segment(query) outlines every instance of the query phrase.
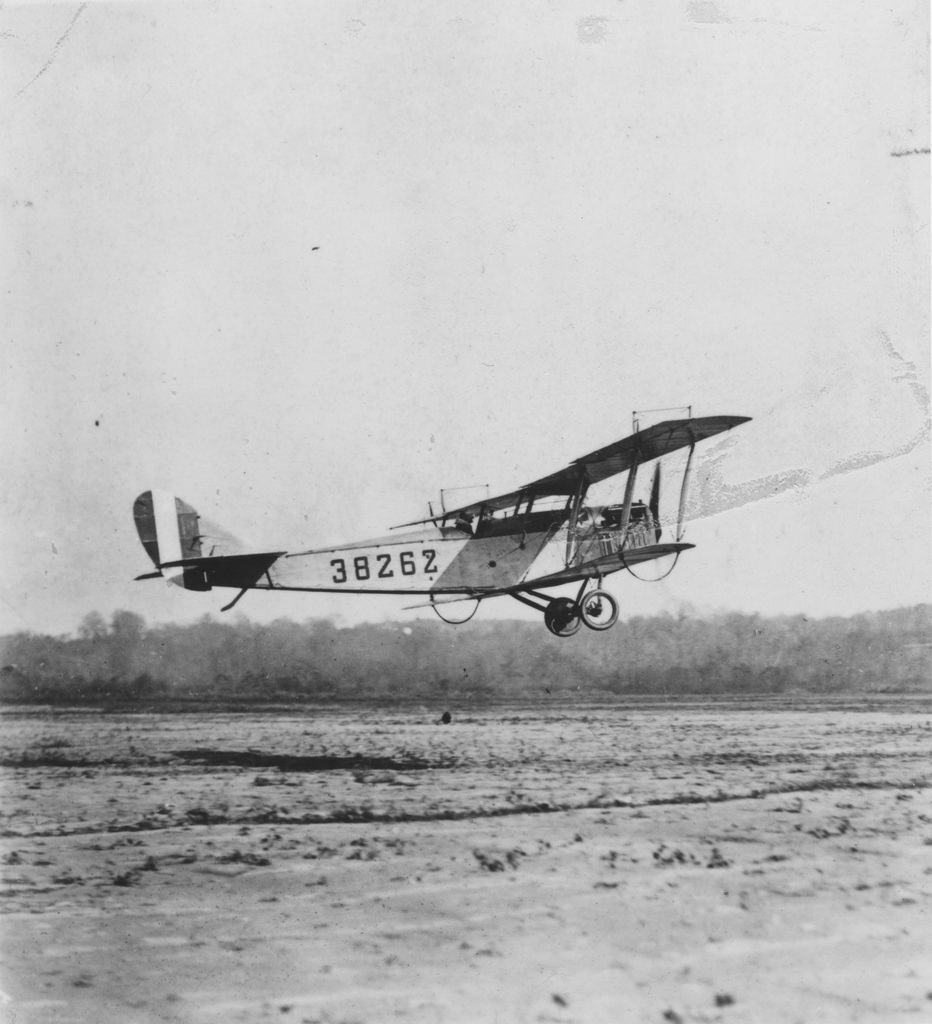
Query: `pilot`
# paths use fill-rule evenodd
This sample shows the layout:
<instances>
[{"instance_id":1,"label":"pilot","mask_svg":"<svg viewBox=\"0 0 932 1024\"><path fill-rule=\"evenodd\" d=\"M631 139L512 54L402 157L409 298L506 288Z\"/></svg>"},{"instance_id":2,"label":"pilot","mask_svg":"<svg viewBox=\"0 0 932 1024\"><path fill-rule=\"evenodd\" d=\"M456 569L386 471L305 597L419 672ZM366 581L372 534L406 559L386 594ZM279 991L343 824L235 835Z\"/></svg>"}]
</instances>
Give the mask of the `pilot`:
<instances>
[{"instance_id":1,"label":"pilot","mask_svg":"<svg viewBox=\"0 0 932 1024\"><path fill-rule=\"evenodd\" d=\"M475 527L475 534L478 534L482 530L483 526L492 520L492 510L486 506L484 506L480 509L478 521Z\"/></svg>"},{"instance_id":2,"label":"pilot","mask_svg":"<svg viewBox=\"0 0 932 1024\"><path fill-rule=\"evenodd\" d=\"M632 503L631 512L631 520L632 524L638 524L646 522L648 510L646 505L642 500L638 500Z\"/></svg>"},{"instance_id":3,"label":"pilot","mask_svg":"<svg viewBox=\"0 0 932 1024\"><path fill-rule=\"evenodd\" d=\"M455 519L455 527L460 530L469 533L473 533L473 517L468 514L462 513Z\"/></svg>"},{"instance_id":4,"label":"pilot","mask_svg":"<svg viewBox=\"0 0 932 1024\"><path fill-rule=\"evenodd\" d=\"M620 528L621 520L621 506L610 506L602 512L603 523L606 528L616 530Z\"/></svg>"}]
</instances>

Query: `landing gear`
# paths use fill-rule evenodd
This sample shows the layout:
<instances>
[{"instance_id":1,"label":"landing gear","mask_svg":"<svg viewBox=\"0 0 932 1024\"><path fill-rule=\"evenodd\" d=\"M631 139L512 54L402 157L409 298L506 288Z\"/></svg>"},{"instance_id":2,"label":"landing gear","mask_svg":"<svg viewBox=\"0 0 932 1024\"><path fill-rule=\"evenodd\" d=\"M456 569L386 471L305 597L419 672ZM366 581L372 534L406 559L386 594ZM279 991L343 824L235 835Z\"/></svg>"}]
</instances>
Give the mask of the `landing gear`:
<instances>
[{"instance_id":1,"label":"landing gear","mask_svg":"<svg viewBox=\"0 0 932 1024\"><path fill-rule=\"evenodd\" d=\"M584 581L575 600L567 597L554 598L537 591L511 592L511 596L518 601L543 613L545 625L552 634L563 638L575 635L584 623L590 628L597 631L607 630L617 622L619 611L617 601L607 592L599 589L584 593L591 581Z\"/></svg>"},{"instance_id":2,"label":"landing gear","mask_svg":"<svg viewBox=\"0 0 932 1024\"><path fill-rule=\"evenodd\" d=\"M619 614L619 608L617 602L611 594L602 590L593 590L581 598L579 604L581 621L592 630L601 631L611 628L617 621Z\"/></svg>"},{"instance_id":3,"label":"landing gear","mask_svg":"<svg viewBox=\"0 0 932 1024\"><path fill-rule=\"evenodd\" d=\"M544 611L544 618L545 624L550 632L559 637L568 637L577 633L583 622L580 606L577 602L569 598L562 597L551 600Z\"/></svg>"}]
</instances>

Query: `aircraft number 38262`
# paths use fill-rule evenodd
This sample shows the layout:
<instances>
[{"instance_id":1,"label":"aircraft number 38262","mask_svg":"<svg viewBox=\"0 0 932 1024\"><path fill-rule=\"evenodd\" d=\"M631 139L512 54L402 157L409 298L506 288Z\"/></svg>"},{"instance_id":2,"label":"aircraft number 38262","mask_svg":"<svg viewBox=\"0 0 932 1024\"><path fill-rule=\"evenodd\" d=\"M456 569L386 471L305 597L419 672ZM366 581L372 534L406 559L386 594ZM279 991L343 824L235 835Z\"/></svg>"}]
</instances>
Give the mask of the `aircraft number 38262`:
<instances>
[{"instance_id":1,"label":"aircraft number 38262","mask_svg":"<svg viewBox=\"0 0 932 1024\"><path fill-rule=\"evenodd\" d=\"M583 625L598 632L612 627L619 618L618 600L602 588L603 577L625 570L637 578L664 579L691 544L683 541L695 445L749 421L748 417L729 415L693 417L690 407L685 418L666 419L641 428L639 413L634 413L634 433L583 455L561 469L502 494L484 497L455 508L446 508L442 492L440 515L429 506L430 517L403 524L418 531L293 552L250 550L228 534L218 533L219 544L202 544L217 532L189 505L170 492L146 490L135 501L132 512L140 540L155 568L137 579L167 578L174 585L196 591L235 587L239 592L222 610L230 610L249 590L314 591L424 595L425 602L414 607L430 607L445 622L461 625L470 619L481 601L506 595L542 613L546 629L558 637L573 637ZM661 498L672 489L662 487L661 464L668 456L686 449L677 508L661 516ZM623 505L587 504L588 487L625 473ZM655 462L648 491L635 501L639 467ZM551 588L576 584L575 596L554 596ZM446 605L468 601L451 615L446 615ZM655 563L644 576L636 568L645 563ZM537 539L528 545L528 529L533 527Z\"/></svg>"},{"instance_id":2,"label":"aircraft number 38262","mask_svg":"<svg viewBox=\"0 0 932 1024\"><path fill-rule=\"evenodd\" d=\"M347 560L340 558L331 559L330 564L335 570L331 582L338 584L347 582L351 573L357 581L364 581L376 578L391 578L396 574L392 566L392 556L388 553L379 553L374 556L374 565L370 561L370 557L364 554L350 559L348 570ZM403 551L398 554L397 561L400 573L405 576L415 575L418 571L418 563L413 551ZM428 575L434 575L438 570L436 564L436 550L428 548L421 550L422 559L421 572Z\"/></svg>"}]
</instances>

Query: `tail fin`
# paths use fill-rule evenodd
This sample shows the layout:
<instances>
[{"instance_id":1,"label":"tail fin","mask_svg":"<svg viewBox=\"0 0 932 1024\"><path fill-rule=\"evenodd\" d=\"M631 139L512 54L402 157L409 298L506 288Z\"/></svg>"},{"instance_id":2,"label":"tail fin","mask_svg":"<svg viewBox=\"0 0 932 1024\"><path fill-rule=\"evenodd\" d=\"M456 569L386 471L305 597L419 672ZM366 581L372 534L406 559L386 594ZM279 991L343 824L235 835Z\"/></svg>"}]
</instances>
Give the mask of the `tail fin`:
<instances>
[{"instance_id":1,"label":"tail fin","mask_svg":"<svg viewBox=\"0 0 932 1024\"><path fill-rule=\"evenodd\" d=\"M136 577L142 579L164 577L174 584L190 590L206 591L215 586L250 589L284 552L252 552L238 539L201 517L193 507L167 491L153 490L139 494L134 504L134 518L139 538L157 571Z\"/></svg>"},{"instance_id":2,"label":"tail fin","mask_svg":"<svg viewBox=\"0 0 932 1024\"><path fill-rule=\"evenodd\" d=\"M136 529L143 546L159 573L177 585L196 590L210 589L203 580L203 573L191 572L180 566L163 569L166 564L202 557L202 538L198 513L193 507L166 491L152 490L139 494L133 508Z\"/></svg>"}]
</instances>

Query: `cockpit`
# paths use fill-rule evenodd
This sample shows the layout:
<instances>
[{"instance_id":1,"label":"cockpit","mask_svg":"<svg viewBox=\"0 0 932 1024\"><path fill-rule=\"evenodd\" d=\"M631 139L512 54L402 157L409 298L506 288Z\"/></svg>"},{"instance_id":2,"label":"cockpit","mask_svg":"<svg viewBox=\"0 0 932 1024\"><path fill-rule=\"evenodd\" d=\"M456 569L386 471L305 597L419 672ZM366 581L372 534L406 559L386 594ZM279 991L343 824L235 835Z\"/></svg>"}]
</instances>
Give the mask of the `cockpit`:
<instances>
[{"instance_id":1,"label":"cockpit","mask_svg":"<svg viewBox=\"0 0 932 1024\"><path fill-rule=\"evenodd\" d=\"M648 505L641 501L633 501L625 524L625 506L621 504L598 506L585 506L581 509L576 526L576 545L577 559L583 560L616 553L621 550L659 543L661 530L658 520Z\"/></svg>"}]
</instances>

